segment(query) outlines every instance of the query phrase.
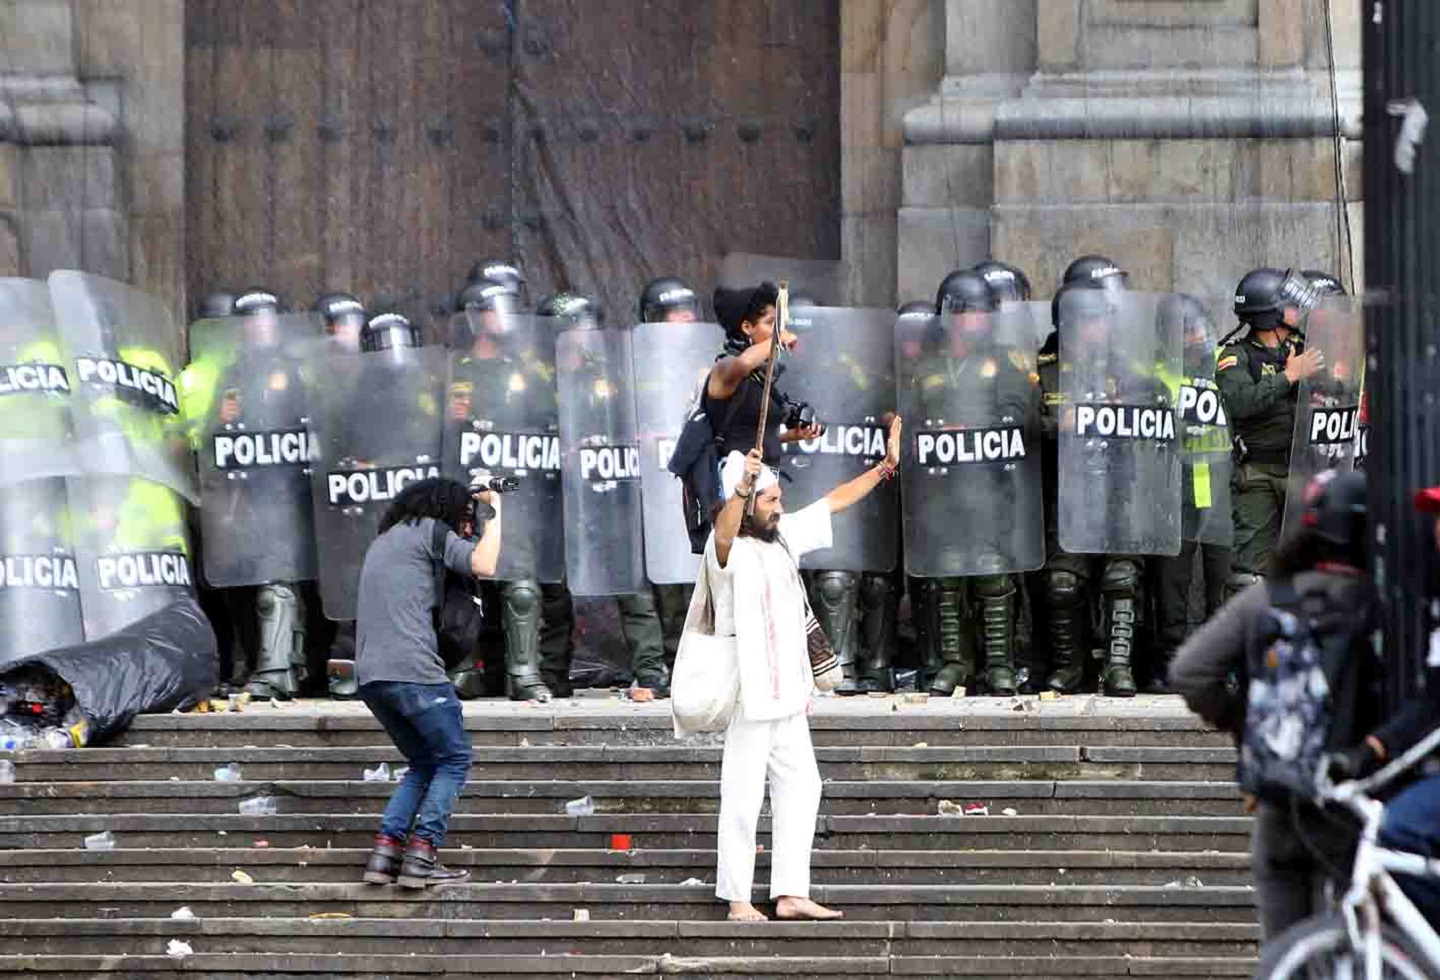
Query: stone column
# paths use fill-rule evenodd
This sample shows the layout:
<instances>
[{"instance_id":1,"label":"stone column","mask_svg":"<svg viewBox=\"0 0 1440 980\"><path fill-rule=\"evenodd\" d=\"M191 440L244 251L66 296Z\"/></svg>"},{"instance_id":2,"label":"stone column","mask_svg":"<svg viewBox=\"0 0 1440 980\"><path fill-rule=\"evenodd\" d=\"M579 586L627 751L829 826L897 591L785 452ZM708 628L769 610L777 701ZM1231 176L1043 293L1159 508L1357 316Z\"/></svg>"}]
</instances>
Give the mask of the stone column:
<instances>
[{"instance_id":1,"label":"stone column","mask_svg":"<svg viewBox=\"0 0 1440 980\"><path fill-rule=\"evenodd\" d=\"M1322 0L1036 0L1027 6L1008 0L947 0L947 20L1006 26L996 38L977 30L950 34L949 46L980 43L989 60L974 52L948 57L948 74L932 102L906 116L905 193L899 254L902 291L933 284L946 266L971 263L989 253L1026 268L1040 295L1049 295L1068 260L1085 251L1104 252L1126 267L1140 290L1191 290L1219 303L1245 270L1260 263L1347 270L1337 223L1332 110ZM1334 28L1341 77L1342 128L1356 137L1358 23L1337 5ZM1024 79L1021 51L1033 56L1032 69Z\"/></svg>"}]
</instances>

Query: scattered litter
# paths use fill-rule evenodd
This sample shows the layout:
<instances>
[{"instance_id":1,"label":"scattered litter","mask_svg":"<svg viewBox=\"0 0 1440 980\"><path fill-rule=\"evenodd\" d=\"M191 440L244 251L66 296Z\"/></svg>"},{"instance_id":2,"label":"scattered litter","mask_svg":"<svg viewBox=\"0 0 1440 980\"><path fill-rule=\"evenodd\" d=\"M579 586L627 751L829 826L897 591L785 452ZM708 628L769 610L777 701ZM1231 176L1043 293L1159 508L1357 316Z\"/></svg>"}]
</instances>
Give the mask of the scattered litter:
<instances>
[{"instance_id":1,"label":"scattered litter","mask_svg":"<svg viewBox=\"0 0 1440 980\"><path fill-rule=\"evenodd\" d=\"M573 921L580 922L589 922L590 918L589 909L574 909L572 913Z\"/></svg>"},{"instance_id":2,"label":"scattered litter","mask_svg":"<svg viewBox=\"0 0 1440 980\"><path fill-rule=\"evenodd\" d=\"M1053 690L1045 690L1039 693L1039 700L1044 701L1053 701L1057 700L1061 697L1060 692Z\"/></svg>"},{"instance_id":3,"label":"scattered litter","mask_svg":"<svg viewBox=\"0 0 1440 980\"><path fill-rule=\"evenodd\" d=\"M45 748L59 750L82 747L90 740L89 723L77 703L71 686L47 670L38 667L18 669L8 673L0 686L0 750L14 751L30 748Z\"/></svg>"},{"instance_id":4,"label":"scattered litter","mask_svg":"<svg viewBox=\"0 0 1440 980\"><path fill-rule=\"evenodd\" d=\"M884 691L871 691L867 693L867 697L874 699L883 699L889 696L889 693Z\"/></svg>"},{"instance_id":5,"label":"scattered litter","mask_svg":"<svg viewBox=\"0 0 1440 980\"><path fill-rule=\"evenodd\" d=\"M231 879L237 883L244 885L251 885L255 883L253 877L242 869L236 869L232 872Z\"/></svg>"},{"instance_id":6,"label":"scattered litter","mask_svg":"<svg viewBox=\"0 0 1440 980\"><path fill-rule=\"evenodd\" d=\"M954 801L942 799L938 804L938 813L942 816L964 816L963 807Z\"/></svg>"},{"instance_id":7,"label":"scattered litter","mask_svg":"<svg viewBox=\"0 0 1440 980\"><path fill-rule=\"evenodd\" d=\"M218 830L217 833L218 836L228 836L228 832L224 830Z\"/></svg>"},{"instance_id":8,"label":"scattered litter","mask_svg":"<svg viewBox=\"0 0 1440 980\"><path fill-rule=\"evenodd\" d=\"M14 765L9 759L4 760L0 760L0 784L7 784L14 783L16 773Z\"/></svg>"},{"instance_id":9,"label":"scattered litter","mask_svg":"<svg viewBox=\"0 0 1440 980\"><path fill-rule=\"evenodd\" d=\"M519 747L529 747L530 745L527 737L522 737L519 744Z\"/></svg>"},{"instance_id":10,"label":"scattered litter","mask_svg":"<svg viewBox=\"0 0 1440 980\"><path fill-rule=\"evenodd\" d=\"M190 908L183 906L171 912L170 919L180 921L195 921L196 917Z\"/></svg>"},{"instance_id":11,"label":"scattered litter","mask_svg":"<svg viewBox=\"0 0 1440 980\"><path fill-rule=\"evenodd\" d=\"M988 805L977 803L969 803L964 805L963 810L963 815L967 817L980 816L990 816Z\"/></svg>"},{"instance_id":12,"label":"scattered litter","mask_svg":"<svg viewBox=\"0 0 1440 980\"><path fill-rule=\"evenodd\" d=\"M619 833L615 833L610 836L610 843L609 850L614 851L627 851L632 850L632 839L630 834Z\"/></svg>"},{"instance_id":13,"label":"scattered litter","mask_svg":"<svg viewBox=\"0 0 1440 980\"><path fill-rule=\"evenodd\" d=\"M395 782L401 782L410 771L409 767L401 767L394 771L392 777Z\"/></svg>"},{"instance_id":14,"label":"scattered litter","mask_svg":"<svg viewBox=\"0 0 1440 980\"><path fill-rule=\"evenodd\" d=\"M648 702L653 702L655 698L655 693L653 689L642 687L635 687L630 689L628 693L630 700L641 703Z\"/></svg>"},{"instance_id":15,"label":"scattered litter","mask_svg":"<svg viewBox=\"0 0 1440 980\"><path fill-rule=\"evenodd\" d=\"M913 743L911 747L914 748L928 748L928 742L922 741L918 741Z\"/></svg>"},{"instance_id":16,"label":"scattered litter","mask_svg":"<svg viewBox=\"0 0 1440 980\"><path fill-rule=\"evenodd\" d=\"M181 781L179 776L170 776L169 781L177 782Z\"/></svg>"},{"instance_id":17,"label":"scattered litter","mask_svg":"<svg viewBox=\"0 0 1440 980\"><path fill-rule=\"evenodd\" d=\"M685 880L680 883L683 886L702 886L706 884L702 879L692 877Z\"/></svg>"},{"instance_id":18,"label":"scattered litter","mask_svg":"<svg viewBox=\"0 0 1440 980\"><path fill-rule=\"evenodd\" d=\"M626 873L619 875L616 879L617 883L628 885L635 885L644 884L646 880L646 875L642 873Z\"/></svg>"},{"instance_id":19,"label":"scattered litter","mask_svg":"<svg viewBox=\"0 0 1440 980\"><path fill-rule=\"evenodd\" d=\"M107 830L102 832L84 837L84 848L88 850L101 851L112 851L115 847L116 842L112 831Z\"/></svg>"},{"instance_id":20,"label":"scattered litter","mask_svg":"<svg viewBox=\"0 0 1440 980\"><path fill-rule=\"evenodd\" d=\"M586 796L566 802L564 807L566 814L574 816L592 816L596 811L594 802L590 794Z\"/></svg>"},{"instance_id":21,"label":"scattered litter","mask_svg":"<svg viewBox=\"0 0 1440 980\"><path fill-rule=\"evenodd\" d=\"M253 842L253 847L260 849L265 849L270 847L270 843L267 839L258 839Z\"/></svg>"},{"instance_id":22,"label":"scattered litter","mask_svg":"<svg viewBox=\"0 0 1440 980\"><path fill-rule=\"evenodd\" d=\"M214 779L218 782L238 782L242 780L242 774L240 766L235 763L230 763L223 767L214 770Z\"/></svg>"},{"instance_id":23,"label":"scattered litter","mask_svg":"<svg viewBox=\"0 0 1440 980\"><path fill-rule=\"evenodd\" d=\"M277 806L274 796L259 796L241 800L238 806L239 814L247 816L271 816L277 814Z\"/></svg>"},{"instance_id":24,"label":"scattered litter","mask_svg":"<svg viewBox=\"0 0 1440 980\"><path fill-rule=\"evenodd\" d=\"M1058 870L1058 874L1063 875L1067 874L1067 869L1063 868L1059 868Z\"/></svg>"},{"instance_id":25,"label":"scattered litter","mask_svg":"<svg viewBox=\"0 0 1440 980\"><path fill-rule=\"evenodd\" d=\"M349 920L354 918L353 914L341 912L324 912L312 914L307 918L312 921L321 920Z\"/></svg>"},{"instance_id":26,"label":"scattered litter","mask_svg":"<svg viewBox=\"0 0 1440 980\"><path fill-rule=\"evenodd\" d=\"M391 778L391 773L387 763L381 762L375 769L365 769L363 773L363 780L366 782L388 782Z\"/></svg>"},{"instance_id":27,"label":"scattered litter","mask_svg":"<svg viewBox=\"0 0 1440 980\"><path fill-rule=\"evenodd\" d=\"M1166 889L1178 889L1183 886L1181 880L1175 880L1165 883L1162 887Z\"/></svg>"},{"instance_id":28,"label":"scattered litter","mask_svg":"<svg viewBox=\"0 0 1440 980\"><path fill-rule=\"evenodd\" d=\"M1012 807L1007 807L1002 810L1002 814L1008 817L1014 817L1018 815L1018 811Z\"/></svg>"},{"instance_id":29,"label":"scattered litter","mask_svg":"<svg viewBox=\"0 0 1440 980\"><path fill-rule=\"evenodd\" d=\"M189 943L176 939L171 939L167 946L167 955L172 958L177 959L182 959L193 954L193 949Z\"/></svg>"},{"instance_id":30,"label":"scattered litter","mask_svg":"<svg viewBox=\"0 0 1440 980\"><path fill-rule=\"evenodd\" d=\"M1204 887L1203 881L1196 876L1193 875L1185 877L1184 881L1184 887L1197 888Z\"/></svg>"},{"instance_id":31,"label":"scattered litter","mask_svg":"<svg viewBox=\"0 0 1440 980\"><path fill-rule=\"evenodd\" d=\"M926 692L909 692L902 695L904 703L909 704L924 704L928 702L930 695Z\"/></svg>"},{"instance_id":32,"label":"scattered litter","mask_svg":"<svg viewBox=\"0 0 1440 980\"><path fill-rule=\"evenodd\" d=\"M950 696L952 698L958 698L962 699L968 696L968 689L963 686L957 686L952 692Z\"/></svg>"}]
</instances>

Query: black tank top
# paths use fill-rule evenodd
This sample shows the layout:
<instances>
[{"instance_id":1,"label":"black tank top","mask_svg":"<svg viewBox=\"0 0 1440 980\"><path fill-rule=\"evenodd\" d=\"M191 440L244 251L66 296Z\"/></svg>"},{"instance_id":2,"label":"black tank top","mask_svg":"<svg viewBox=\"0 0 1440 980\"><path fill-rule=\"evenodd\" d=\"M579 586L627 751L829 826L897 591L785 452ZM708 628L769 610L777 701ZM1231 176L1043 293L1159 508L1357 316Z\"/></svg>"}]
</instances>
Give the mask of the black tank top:
<instances>
[{"instance_id":1,"label":"black tank top","mask_svg":"<svg viewBox=\"0 0 1440 980\"><path fill-rule=\"evenodd\" d=\"M737 451L744 455L754 448L763 397L763 381L756 379L752 373L743 380L728 399L716 399L708 394L708 378L704 402L705 411L719 442L718 451L722 462L729 452ZM777 466L781 458L781 445L778 430L783 418L783 408L772 389L771 403L767 418L763 449L764 460L768 465Z\"/></svg>"}]
</instances>

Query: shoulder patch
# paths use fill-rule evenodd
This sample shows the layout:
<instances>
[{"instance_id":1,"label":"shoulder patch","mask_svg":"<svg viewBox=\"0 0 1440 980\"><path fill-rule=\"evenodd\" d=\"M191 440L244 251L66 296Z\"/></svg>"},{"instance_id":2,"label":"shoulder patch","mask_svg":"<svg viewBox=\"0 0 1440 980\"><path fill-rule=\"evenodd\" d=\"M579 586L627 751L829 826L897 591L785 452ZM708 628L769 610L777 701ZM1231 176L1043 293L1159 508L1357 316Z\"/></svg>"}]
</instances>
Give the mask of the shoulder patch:
<instances>
[{"instance_id":1,"label":"shoulder patch","mask_svg":"<svg viewBox=\"0 0 1440 980\"><path fill-rule=\"evenodd\" d=\"M1222 358L1218 361L1216 368L1217 372L1226 370L1235 366L1238 364L1238 357L1232 354Z\"/></svg>"}]
</instances>

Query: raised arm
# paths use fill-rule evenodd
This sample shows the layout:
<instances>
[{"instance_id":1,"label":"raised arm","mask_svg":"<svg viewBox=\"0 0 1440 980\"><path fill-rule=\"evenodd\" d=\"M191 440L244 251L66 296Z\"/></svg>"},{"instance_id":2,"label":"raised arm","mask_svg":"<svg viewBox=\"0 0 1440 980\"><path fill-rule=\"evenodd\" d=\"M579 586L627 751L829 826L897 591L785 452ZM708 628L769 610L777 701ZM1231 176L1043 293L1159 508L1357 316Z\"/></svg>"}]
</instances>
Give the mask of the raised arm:
<instances>
[{"instance_id":1,"label":"raised arm","mask_svg":"<svg viewBox=\"0 0 1440 980\"><path fill-rule=\"evenodd\" d=\"M755 448L746 455L744 474L735 492L724 504L716 518L714 528L716 559L722 567L727 564L730 551L743 519L746 507L763 464L762 450Z\"/></svg>"},{"instance_id":2,"label":"raised arm","mask_svg":"<svg viewBox=\"0 0 1440 980\"><path fill-rule=\"evenodd\" d=\"M886 457L881 463L828 493L825 498L832 514L840 512L859 502L880 484L893 476L899 464L900 444L902 429L902 419L896 414L891 420L887 444Z\"/></svg>"}]
</instances>

